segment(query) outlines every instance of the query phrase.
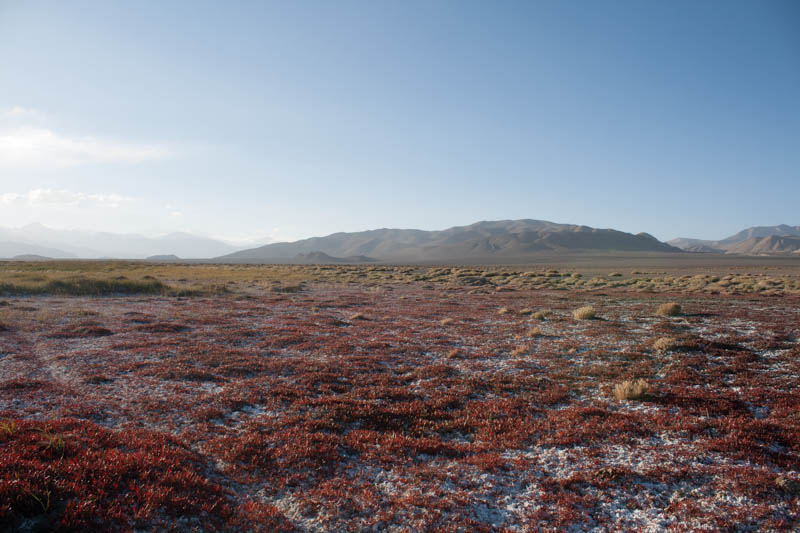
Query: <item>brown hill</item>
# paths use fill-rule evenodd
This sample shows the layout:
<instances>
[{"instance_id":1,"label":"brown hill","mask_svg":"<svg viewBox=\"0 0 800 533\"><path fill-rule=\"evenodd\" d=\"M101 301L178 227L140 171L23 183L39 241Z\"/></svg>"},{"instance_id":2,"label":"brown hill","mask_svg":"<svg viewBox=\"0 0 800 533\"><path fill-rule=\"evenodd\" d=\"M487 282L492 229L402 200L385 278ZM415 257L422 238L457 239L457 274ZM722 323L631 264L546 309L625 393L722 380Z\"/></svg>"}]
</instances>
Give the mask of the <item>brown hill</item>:
<instances>
[{"instance_id":1,"label":"brown hill","mask_svg":"<svg viewBox=\"0 0 800 533\"><path fill-rule=\"evenodd\" d=\"M647 233L633 234L610 229L599 229L580 225L558 224L545 221L525 220L486 221L439 231L395 229L382 229L351 233L337 233L323 237L316 237L289 243L276 243L219 257L220 261L289 262L306 259L306 254L324 254L333 258L365 257L381 261L402 262L448 261L461 262L477 261L486 262L520 261L531 255L543 252L603 251L654 252L679 252L680 250L659 241Z\"/></svg>"},{"instance_id":2,"label":"brown hill","mask_svg":"<svg viewBox=\"0 0 800 533\"><path fill-rule=\"evenodd\" d=\"M791 244L787 244L787 250L781 251L784 246L779 243L765 244L759 244L758 239L776 237L800 238L800 226L791 226L783 224L774 226L759 226L747 228L729 237L719 240L707 240L687 238L675 238L666 243L688 252L726 253L751 254L770 253L774 254L785 253L791 253ZM767 251L749 251L755 246ZM774 247L772 251L768 250Z\"/></svg>"},{"instance_id":3,"label":"brown hill","mask_svg":"<svg viewBox=\"0 0 800 533\"><path fill-rule=\"evenodd\" d=\"M728 252L733 253L753 255L773 255L800 254L800 237L789 237L772 235L767 237L754 237L728 247Z\"/></svg>"}]
</instances>

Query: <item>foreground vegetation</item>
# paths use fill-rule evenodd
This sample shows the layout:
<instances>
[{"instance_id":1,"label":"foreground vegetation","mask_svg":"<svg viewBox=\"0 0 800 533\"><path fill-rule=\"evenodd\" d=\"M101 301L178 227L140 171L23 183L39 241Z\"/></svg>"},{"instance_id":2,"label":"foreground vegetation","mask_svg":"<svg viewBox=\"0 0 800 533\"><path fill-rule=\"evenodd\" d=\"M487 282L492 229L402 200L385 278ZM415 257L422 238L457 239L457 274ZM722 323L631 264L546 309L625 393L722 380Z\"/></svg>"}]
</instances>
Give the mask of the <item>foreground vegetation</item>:
<instances>
[{"instance_id":1,"label":"foreground vegetation","mask_svg":"<svg viewBox=\"0 0 800 533\"><path fill-rule=\"evenodd\" d=\"M800 301L791 271L766 276L735 274L733 287L746 287L745 279L784 279L770 289L708 294L714 275L697 291L668 289L663 275L664 290L609 285L636 278L610 275L602 288L571 283L587 278L549 268L525 271L497 268L150 265L139 263L90 263L80 269L67 262L3 266L2 282L45 284L69 278L162 283L167 292L130 294L116 289L91 296L29 294L0 298L0 529L190 530L510 530L796 530L800 525L800 328ZM203 286L227 286L226 293L199 293ZM196 291L191 298L175 297L179 290Z\"/></svg>"}]
</instances>

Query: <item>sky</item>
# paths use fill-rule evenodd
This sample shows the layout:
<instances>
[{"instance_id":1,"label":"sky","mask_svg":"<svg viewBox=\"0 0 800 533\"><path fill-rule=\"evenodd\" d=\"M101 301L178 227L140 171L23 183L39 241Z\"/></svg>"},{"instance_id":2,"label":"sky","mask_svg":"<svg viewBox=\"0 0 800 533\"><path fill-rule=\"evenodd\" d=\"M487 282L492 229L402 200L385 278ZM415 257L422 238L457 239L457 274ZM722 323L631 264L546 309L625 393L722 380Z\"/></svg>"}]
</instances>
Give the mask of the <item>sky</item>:
<instances>
[{"instance_id":1,"label":"sky","mask_svg":"<svg viewBox=\"0 0 800 533\"><path fill-rule=\"evenodd\" d=\"M676 237L721 238L753 225L800 224L800 1L471 1L467 0L271 2L0 0L0 226L15 227L36 221L52 227L157 234L186 231L242 243L283 240L384 227L439 229L485 220L531 218L652 234L664 240Z\"/></svg>"}]
</instances>

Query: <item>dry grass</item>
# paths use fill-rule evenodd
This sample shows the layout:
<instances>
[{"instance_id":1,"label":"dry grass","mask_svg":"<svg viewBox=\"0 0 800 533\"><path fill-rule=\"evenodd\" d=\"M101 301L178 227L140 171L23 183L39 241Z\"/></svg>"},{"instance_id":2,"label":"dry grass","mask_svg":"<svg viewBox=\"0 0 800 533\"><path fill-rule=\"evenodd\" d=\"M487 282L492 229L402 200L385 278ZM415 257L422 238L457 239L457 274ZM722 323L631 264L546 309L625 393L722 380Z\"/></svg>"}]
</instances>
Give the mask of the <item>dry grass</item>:
<instances>
[{"instance_id":1,"label":"dry grass","mask_svg":"<svg viewBox=\"0 0 800 533\"><path fill-rule=\"evenodd\" d=\"M509 312L509 310L507 307L503 307L499 309L497 313L500 315L503 315Z\"/></svg>"},{"instance_id":2,"label":"dry grass","mask_svg":"<svg viewBox=\"0 0 800 533\"><path fill-rule=\"evenodd\" d=\"M440 320L440 325L445 326L453 322L455 320L452 318L448 317Z\"/></svg>"},{"instance_id":3,"label":"dry grass","mask_svg":"<svg viewBox=\"0 0 800 533\"><path fill-rule=\"evenodd\" d=\"M454 348L447 353L446 357L449 359L453 359L457 358L461 356L461 350L457 348Z\"/></svg>"},{"instance_id":4,"label":"dry grass","mask_svg":"<svg viewBox=\"0 0 800 533\"><path fill-rule=\"evenodd\" d=\"M667 316L676 316L680 315L682 309L681 305L675 302L669 302L660 305L656 312L658 315Z\"/></svg>"},{"instance_id":5,"label":"dry grass","mask_svg":"<svg viewBox=\"0 0 800 533\"><path fill-rule=\"evenodd\" d=\"M9 295L48 295L71 296L97 296L143 294L169 294L171 288L157 280L125 280L114 279L110 280L82 278L62 279L52 279L32 277L20 282L14 283L5 282L0 284L0 294Z\"/></svg>"},{"instance_id":6,"label":"dry grass","mask_svg":"<svg viewBox=\"0 0 800 533\"><path fill-rule=\"evenodd\" d=\"M624 381L616 385L613 390L613 395L616 400L621 401L641 400L647 395L650 390L650 386L646 380L642 379L638 379L634 381L630 380Z\"/></svg>"},{"instance_id":7,"label":"dry grass","mask_svg":"<svg viewBox=\"0 0 800 533\"><path fill-rule=\"evenodd\" d=\"M553 313L549 310L541 310L532 314L531 317L538 320L544 320Z\"/></svg>"},{"instance_id":8,"label":"dry grass","mask_svg":"<svg viewBox=\"0 0 800 533\"><path fill-rule=\"evenodd\" d=\"M539 337L543 335L543 333L541 329L537 327L531 329L525 334L529 337Z\"/></svg>"},{"instance_id":9,"label":"dry grass","mask_svg":"<svg viewBox=\"0 0 800 533\"><path fill-rule=\"evenodd\" d=\"M594 307L590 306L584 306L573 311L573 317L578 320L588 320L596 318L596 311Z\"/></svg>"},{"instance_id":10,"label":"dry grass","mask_svg":"<svg viewBox=\"0 0 800 533\"><path fill-rule=\"evenodd\" d=\"M671 337L661 337L654 342L653 345L654 350L659 353L664 353L676 349L679 345L677 340Z\"/></svg>"},{"instance_id":11,"label":"dry grass","mask_svg":"<svg viewBox=\"0 0 800 533\"><path fill-rule=\"evenodd\" d=\"M769 276L744 273L683 275L633 270L630 277L617 275L617 270L605 275L580 274L572 272L519 270L503 266L487 266L458 269L418 266L314 265L179 264L133 261L74 261L0 262L0 296L4 287L8 296L47 294L67 296L139 294L164 294L173 296L215 294L219 292L213 286L224 286L231 292L252 292L256 290L282 292L306 292L318 283L360 283L377 290L385 284L420 283L466 286L472 290L559 289L595 290L603 288L662 293L684 293L733 294L756 293L763 295L800 294L800 280L793 271ZM87 280L81 285L74 285L78 279ZM54 282L63 282L69 286L50 284ZM160 282L165 288L155 286Z\"/></svg>"},{"instance_id":12,"label":"dry grass","mask_svg":"<svg viewBox=\"0 0 800 533\"><path fill-rule=\"evenodd\" d=\"M511 351L511 355L516 357L527 354L530 350L530 347L526 345L520 345L516 347Z\"/></svg>"}]
</instances>

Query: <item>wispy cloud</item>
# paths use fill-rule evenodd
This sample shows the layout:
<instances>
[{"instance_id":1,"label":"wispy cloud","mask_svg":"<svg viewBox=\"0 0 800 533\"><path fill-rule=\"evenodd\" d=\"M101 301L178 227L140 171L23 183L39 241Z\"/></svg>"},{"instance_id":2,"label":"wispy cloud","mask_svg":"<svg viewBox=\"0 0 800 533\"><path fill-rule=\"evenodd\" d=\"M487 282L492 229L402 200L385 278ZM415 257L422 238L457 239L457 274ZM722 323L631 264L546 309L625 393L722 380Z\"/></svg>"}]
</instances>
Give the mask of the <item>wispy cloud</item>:
<instances>
[{"instance_id":1,"label":"wispy cloud","mask_svg":"<svg viewBox=\"0 0 800 533\"><path fill-rule=\"evenodd\" d=\"M160 146L111 141L90 137L71 137L59 134L49 129L34 127L22 127L0 132L0 166L36 166L69 167L88 164L119 162L131 162L135 163L161 159L170 155L170 151Z\"/></svg>"},{"instance_id":2,"label":"wispy cloud","mask_svg":"<svg viewBox=\"0 0 800 533\"><path fill-rule=\"evenodd\" d=\"M131 197L115 194L102 194L78 192L63 190L38 188L22 193L8 192L0 193L0 205L25 205L31 207L52 207L56 208L77 207L93 207L116 208L133 203L135 199Z\"/></svg>"},{"instance_id":3,"label":"wispy cloud","mask_svg":"<svg viewBox=\"0 0 800 533\"><path fill-rule=\"evenodd\" d=\"M45 120L48 116L47 113L37 109L20 106L14 106L9 108L0 109L0 120L7 122L25 121L29 122L33 121L38 122Z\"/></svg>"}]
</instances>

